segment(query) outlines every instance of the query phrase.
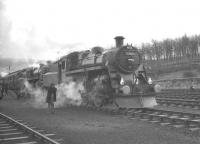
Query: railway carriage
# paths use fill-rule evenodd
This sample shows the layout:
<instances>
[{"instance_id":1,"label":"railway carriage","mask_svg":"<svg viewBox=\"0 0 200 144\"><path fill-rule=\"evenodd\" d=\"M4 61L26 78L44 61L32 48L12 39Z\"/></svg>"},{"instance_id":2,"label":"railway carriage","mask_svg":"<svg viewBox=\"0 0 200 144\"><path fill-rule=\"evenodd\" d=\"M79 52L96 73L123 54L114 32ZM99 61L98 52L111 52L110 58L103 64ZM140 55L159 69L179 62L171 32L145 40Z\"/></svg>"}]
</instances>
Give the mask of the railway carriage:
<instances>
[{"instance_id":1,"label":"railway carriage","mask_svg":"<svg viewBox=\"0 0 200 144\"><path fill-rule=\"evenodd\" d=\"M22 94L20 93L24 87L25 75L25 69L21 69L23 70L20 70L10 73L4 77L1 78L1 84L4 85L2 84L6 84L8 85L8 89L9 89L16 93L17 96L19 96Z\"/></svg>"}]
</instances>

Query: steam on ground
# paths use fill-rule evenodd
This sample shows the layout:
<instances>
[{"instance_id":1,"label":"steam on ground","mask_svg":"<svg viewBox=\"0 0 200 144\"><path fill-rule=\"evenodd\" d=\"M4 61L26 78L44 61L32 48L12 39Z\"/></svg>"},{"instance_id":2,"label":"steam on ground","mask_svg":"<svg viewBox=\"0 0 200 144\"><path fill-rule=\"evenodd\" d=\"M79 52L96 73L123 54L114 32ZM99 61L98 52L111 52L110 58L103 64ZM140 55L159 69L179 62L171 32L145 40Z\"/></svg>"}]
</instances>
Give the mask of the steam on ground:
<instances>
[{"instance_id":1,"label":"steam on ground","mask_svg":"<svg viewBox=\"0 0 200 144\"><path fill-rule=\"evenodd\" d=\"M56 84L57 92L57 101L56 99L55 107L62 107L68 105L80 105L82 101L81 96L79 92L79 91L84 89L83 84L81 83L69 82L68 84L64 83L57 85ZM29 83L26 80L25 83L25 89L23 90L26 94L26 96L29 92L31 98L30 99L29 104L35 108L47 108L46 98L47 94L47 90L43 89L39 87L34 87Z\"/></svg>"}]
</instances>

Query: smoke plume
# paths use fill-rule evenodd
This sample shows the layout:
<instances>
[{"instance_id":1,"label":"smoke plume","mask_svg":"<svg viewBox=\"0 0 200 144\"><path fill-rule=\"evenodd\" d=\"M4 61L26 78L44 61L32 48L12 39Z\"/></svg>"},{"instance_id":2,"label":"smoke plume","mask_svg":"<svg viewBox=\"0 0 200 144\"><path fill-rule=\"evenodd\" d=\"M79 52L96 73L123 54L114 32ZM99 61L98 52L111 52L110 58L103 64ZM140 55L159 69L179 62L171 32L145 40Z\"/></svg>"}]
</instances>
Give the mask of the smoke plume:
<instances>
[{"instance_id":1,"label":"smoke plume","mask_svg":"<svg viewBox=\"0 0 200 144\"><path fill-rule=\"evenodd\" d=\"M81 83L70 82L67 84L63 83L59 85L55 86L57 87L57 99L56 106L61 107L59 106L63 106L67 104L78 105L80 105L82 101L81 97L80 90L83 91L84 89L83 84Z\"/></svg>"},{"instance_id":2,"label":"smoke plume","mask_svg":"<svg viewBox=\"0 0 200 144\"><path fill-rule=\"evenodd\" d=\"M159 84L156 84L154 87L155 92L157 93L161 92L162 88L161 87Z\"/></svg>"}]
</instances>

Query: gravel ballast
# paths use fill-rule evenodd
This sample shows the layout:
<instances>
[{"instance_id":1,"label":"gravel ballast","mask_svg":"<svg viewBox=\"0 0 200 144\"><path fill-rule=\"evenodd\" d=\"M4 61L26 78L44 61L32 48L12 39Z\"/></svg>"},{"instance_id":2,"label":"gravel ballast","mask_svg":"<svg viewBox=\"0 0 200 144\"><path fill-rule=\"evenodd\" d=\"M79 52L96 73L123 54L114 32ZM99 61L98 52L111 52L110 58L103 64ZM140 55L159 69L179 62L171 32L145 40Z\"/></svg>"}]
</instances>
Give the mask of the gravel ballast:
<instances>
[{"instance_id":1,"label":"gravel ballast","mask_svg":"<svg viewBox=\"0 0 200 144\"><path fill-rule=\"evenodd\" d=\"M130 144L199 144L200 140L198 136L194 136L177 129L166 127L168 126L163 127L158 124L154 124L142 121L135 119L131 120L124 116L110 115L103 112L78 108L76 107L68 107L56 108L56 114L49 114L46 108L35 108L30 105L30 101L26 99L26 100L23 99L17 100L13 97L8 96L3 98L0 102L0 112L7 114L12 117L23 120L34 126L38 128L43 129L51 133L55 133L59 137L64 140L60 143L67 144Z\"/></svg>"}]
</instances>

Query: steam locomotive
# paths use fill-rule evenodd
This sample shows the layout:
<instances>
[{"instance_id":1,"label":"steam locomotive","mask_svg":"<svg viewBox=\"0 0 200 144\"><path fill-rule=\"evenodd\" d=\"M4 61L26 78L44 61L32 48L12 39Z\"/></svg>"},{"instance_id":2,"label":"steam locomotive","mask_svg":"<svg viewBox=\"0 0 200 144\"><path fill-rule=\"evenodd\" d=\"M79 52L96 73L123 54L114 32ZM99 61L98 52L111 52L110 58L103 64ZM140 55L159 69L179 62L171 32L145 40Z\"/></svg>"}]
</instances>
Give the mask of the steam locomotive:
<instances>
[{"instance_id":1,"label":"steam locomotive","mask_svg":"<svg viewBox=\"0 0 200 144\"><path fill-rule=\"evenodd\" d=\"M26 76L22 74L19 78L23 79L24 78L28 80L33 85L38 85L42 87L48 87L51 83L58 84L73 82L78 83L82 83L85 89L79 91L82 97L82 104L87 105L92 105L97 107L101 107L107 105L115 105L119 107L137 108L138 107L153 107L155 104L156 106L155 93L152 85L148 83L148 78L144 66L143 67L141 56L137 48L130 45L124 45L124 37L120 36L115 37L116 42L116 46L110 49L105 49L105 50L101 47L95 47L90 50L73 52L60 58L59 60L45 66L41 66L38 70L26 70ZM9 75L4 79L9 79ZM24 73L21 70L20 73Z\"/></svg>"}]
</instances>

